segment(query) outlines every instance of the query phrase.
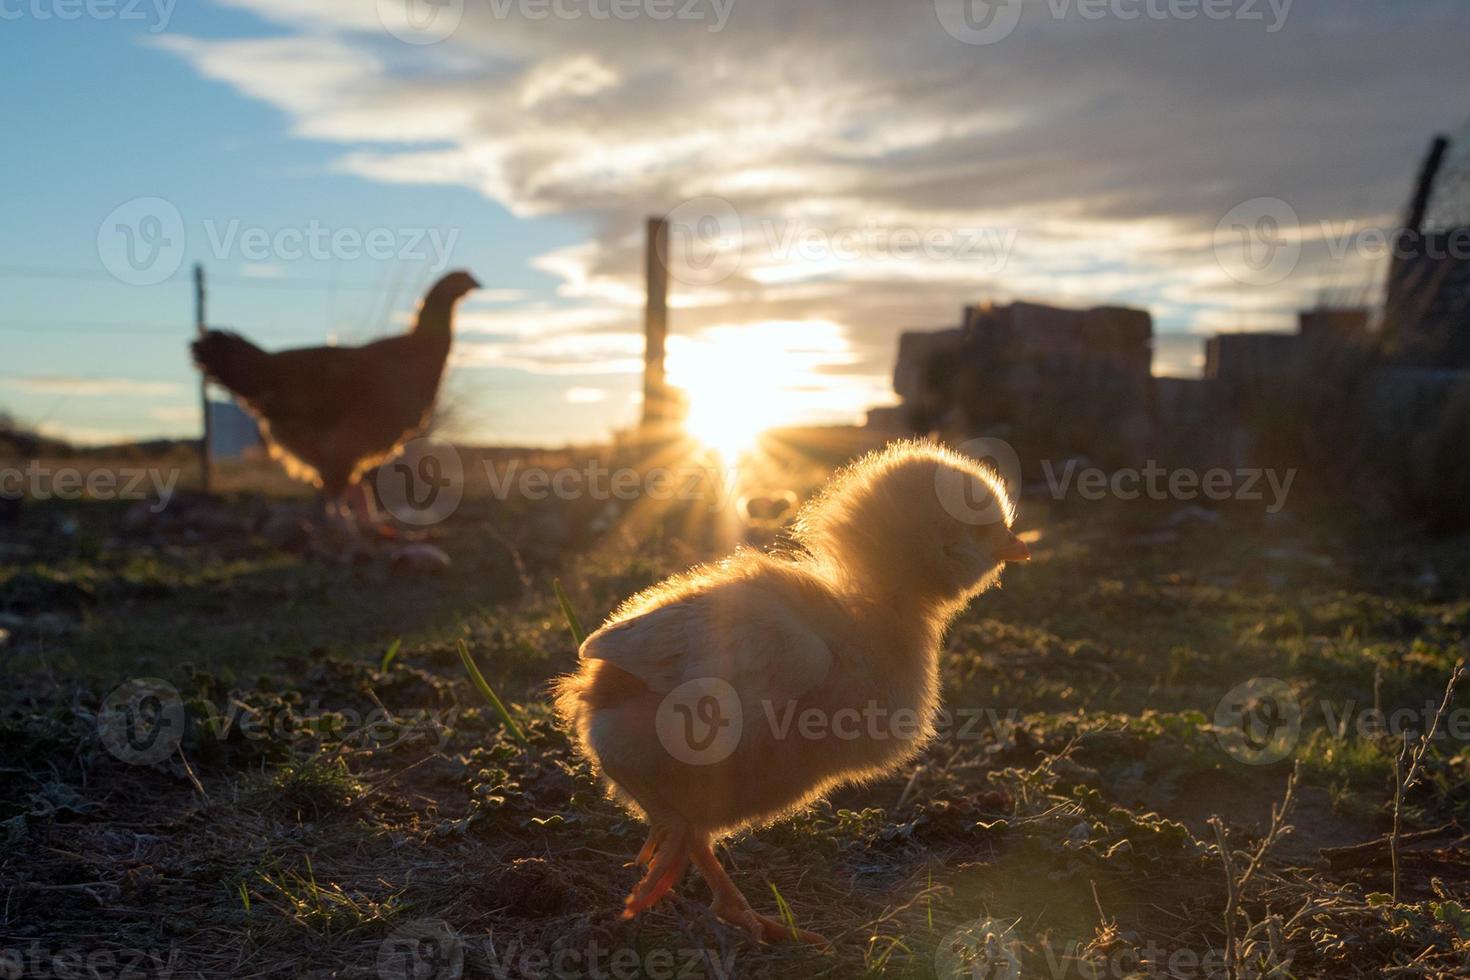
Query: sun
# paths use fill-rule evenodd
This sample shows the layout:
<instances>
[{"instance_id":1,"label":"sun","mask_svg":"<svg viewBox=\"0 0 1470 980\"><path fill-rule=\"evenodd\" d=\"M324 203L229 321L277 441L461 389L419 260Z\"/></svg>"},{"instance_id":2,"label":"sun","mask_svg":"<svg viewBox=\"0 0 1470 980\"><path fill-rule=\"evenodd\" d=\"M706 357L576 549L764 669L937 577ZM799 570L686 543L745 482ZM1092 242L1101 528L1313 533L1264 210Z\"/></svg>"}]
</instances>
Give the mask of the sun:
<instances>
[{"instance_id":1,"label":"sun","mask_svg":"<svg viewBox=\"0 0 1470 980\"><path fill-rule=\"evenodd\" d=\"M797 413L780 366L780 351L772 351L757 329L720 327L707 330L697 338L670 340L669 379L688 398L688 412L683 426L690 435L728 460L737 459L754 449L761 433L778 424L794 421Z\"/></svg>"},{"instance_id":2,"label":"sun","mask_svg":"<svg viewBox=\"0 0 1470 980\"><path fill-rule=\"evenodd\" d=\"M762 413L740 403L737 393L731 392L731 398L712 397L707 391L691 401L690 410L685 422L686 431L701 443L714 450L722 457L728 460L738 459L754 449L761 433L776 424L775 420L764 417Z\"/></svg>"},{"instance_id":3,"label":"sun","mask_svg":"<svg viewBox=\"0 0 1470 980\"><path fill-rule=\"evenodd\" d=\"M841 326L826 320L766 321L708 326L694 335L669 338L668 381L686 394L688 407L685 427L688 434L729 460L737 460L754 450L762 433L774 427L809 424L852 416L856 407L881 398L881 392L869 392L834 370L853 363L854 353Z\"/></svg>"}]
</instances>

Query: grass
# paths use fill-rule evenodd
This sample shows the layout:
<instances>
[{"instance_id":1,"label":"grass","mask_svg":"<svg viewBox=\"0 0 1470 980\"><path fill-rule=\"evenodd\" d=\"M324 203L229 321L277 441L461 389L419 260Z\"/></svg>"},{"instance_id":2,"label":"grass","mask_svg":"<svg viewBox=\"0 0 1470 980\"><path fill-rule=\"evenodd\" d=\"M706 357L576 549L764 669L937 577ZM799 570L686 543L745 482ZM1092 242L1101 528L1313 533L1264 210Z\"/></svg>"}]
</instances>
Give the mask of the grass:
<instances>
[{"instance_id":1,"label":"grass","mask_svg":"<svg viewBox=\"0 0 1470 980\"><path fill-rule=\"evenodd\" d=\"M523 745L529 744L524 733L509 710L486 680L474 660L466 643L462 639L458 645L458 651L465 668L476 688L490 703L514 739Z\"/></svg>"},{"instance_id":2,"label":"grass","mask_svg":"<svg viewBox=\"0 0 1470 980\"><path fill-rule=\"evenodd\" d=\"M363 793L364 787L352 774L345 759L318 753L301 760L293 760L273 769L258 780L254 790L255 799L293 814L303 815L308 813L314 818L349 808Z\"/></svg>"},{"instance_id":3,"label":"grass","mask_svg":"<svg viewBox=\"0 0 1470 980\"><path fill-rule=\"evenodd\" d=\"M1394 808L1400 739L1357 723L1363 711L1437 707L1454 666L1470 649L1470 553L1466 543L1384 535L1365 527L1237 515L1159 539L1168 511L1071 511L1023 503L1037 559L974 604L947 636L940 667L948 720L916 764L721 846L732 875L759 911L829 936L830 950L758 944L707 916L708 891L696 875L634 924L617 919L645 828L607 801L549 711L547 682L574 667L584 632L636 590L730 546L677 511L610 542L583 513L548 503L470 501L434 538L455 563L435 579L407 578L375 563L341 565L277 547L253 529L258 502L244 494L216 507L181 500L178 514L141 530L109 504L28 506L18 526L0 532L0 623L12 636L0 649L0 897L0 965L14 951L142 952L188 976L373 976L409 942L416 962L462 962L464 976L547 975L557 953L568 976L614 975L612 956L624 956L634 975L932 979L938 966L989 952L1015 958L1024 976L1296 976L1452 975L1470 970L1470 863L1460 828L1470 801L1462 692ZM172 683L188 713L178 750L154 765L127 765L99 741L96 716L110 690L144 675ZM1227 751L1217 716L1227 692L1255 677L1282 680L1300 705L1299 731L1285 757L1251 766ZM1274 813L1298 762L1290 813ZM1268 548L1330 561L1270 559Z\"/></svg>"}]
</instances>

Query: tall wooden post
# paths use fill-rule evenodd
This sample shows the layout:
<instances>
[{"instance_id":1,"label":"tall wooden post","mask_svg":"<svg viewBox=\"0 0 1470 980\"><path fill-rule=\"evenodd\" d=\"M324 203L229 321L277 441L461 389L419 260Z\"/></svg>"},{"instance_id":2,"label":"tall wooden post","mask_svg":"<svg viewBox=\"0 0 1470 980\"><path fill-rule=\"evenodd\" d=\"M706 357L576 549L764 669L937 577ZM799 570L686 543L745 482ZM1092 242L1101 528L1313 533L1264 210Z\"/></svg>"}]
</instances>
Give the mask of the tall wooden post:
<instances>
[{"instance_id":1,"label":"tall wooden post","mask_svg":"<svg viewBox=\"0 0 1470 980\"><path fill-rule=\"evenodd\" d=\"M1423 162L1405 220L1405 230L1416 232L1421 229L1435 185L1436 179L1450 145L1449 139L1441 134L1434 138L1429 151Z\"/></svg>"},{"instance_id":2,"label":"tall wooden post","mask_svg":"<svg viewBox=\"0 0 1470 980\"><path fill-rule=\"evenodd\" d=\"M212 491L211 445L212 441L212 421L208 391L208 377L201 371L200 386L201 406L203 417L203 434L199 449L202 492L209 495ZM207 331L205 276L203 264L195 264L194 271L196 315L196 331L198 336L203 337Z\"/></svg>"},{"instance_id":3,"label":"tall wooden post","mask_svg":"<svg viewBox=\"0 0 1470 980\"><path fill-rule=\"evenodd\" d=\"M650 218L647 223L646 266L647 298L645 316L646 335L643 422L645 429L668 422L668 400L665 376L665 350L667 331L667 303L668 271L666 261L668 250L668 228L663 218Z\"/></svg>"}]
</instances>

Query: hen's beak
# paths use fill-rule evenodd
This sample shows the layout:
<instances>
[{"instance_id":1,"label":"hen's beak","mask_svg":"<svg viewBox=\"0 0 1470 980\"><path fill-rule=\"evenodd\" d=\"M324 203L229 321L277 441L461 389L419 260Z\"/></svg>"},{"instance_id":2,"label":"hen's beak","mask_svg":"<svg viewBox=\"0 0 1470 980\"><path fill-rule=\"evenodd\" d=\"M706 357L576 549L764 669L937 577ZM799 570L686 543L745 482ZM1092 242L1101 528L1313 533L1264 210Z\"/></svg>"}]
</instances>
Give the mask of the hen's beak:
<instances>
[{"instance_id":1,"label":"hen's beak","mask_svg":"<svg viewBox=\"0 0 1470 980\"><path fill-rule=\"evenodd\" d=\"M1026 544L1012 532L1007 531L1007 540L995 552L996 558L1004 562L1022 562L1030 560L1031 555Z\"/></svg>"}]
</instances>

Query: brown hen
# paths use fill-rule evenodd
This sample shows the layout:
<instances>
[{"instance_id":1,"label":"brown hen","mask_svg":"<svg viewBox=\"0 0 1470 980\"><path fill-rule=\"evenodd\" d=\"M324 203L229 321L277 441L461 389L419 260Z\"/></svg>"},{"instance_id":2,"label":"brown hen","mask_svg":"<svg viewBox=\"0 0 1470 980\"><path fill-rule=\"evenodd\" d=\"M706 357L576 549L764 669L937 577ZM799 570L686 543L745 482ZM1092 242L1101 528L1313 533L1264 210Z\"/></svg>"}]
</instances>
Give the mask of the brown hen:
<instances>
[{"instance_id":1,"label":"brown hen","mask_svg":"<svg viewBox=\"0 0 1470 980\"><path fill-rule=\"evenodd\" d=\"M457 271L442 277L425 296L413 331L358 347L315 347L267 353L234 332L210 331L191 346L196 364L213 381L229 389L256 419L271 455L281 461L291 476L320 488L328 516L344 517L344 496L367 471L394 455L401 445L423 429L432 413L451 342L453 314L460 299L480 284L467 272Z\"/></svg>"}]
</instances>

